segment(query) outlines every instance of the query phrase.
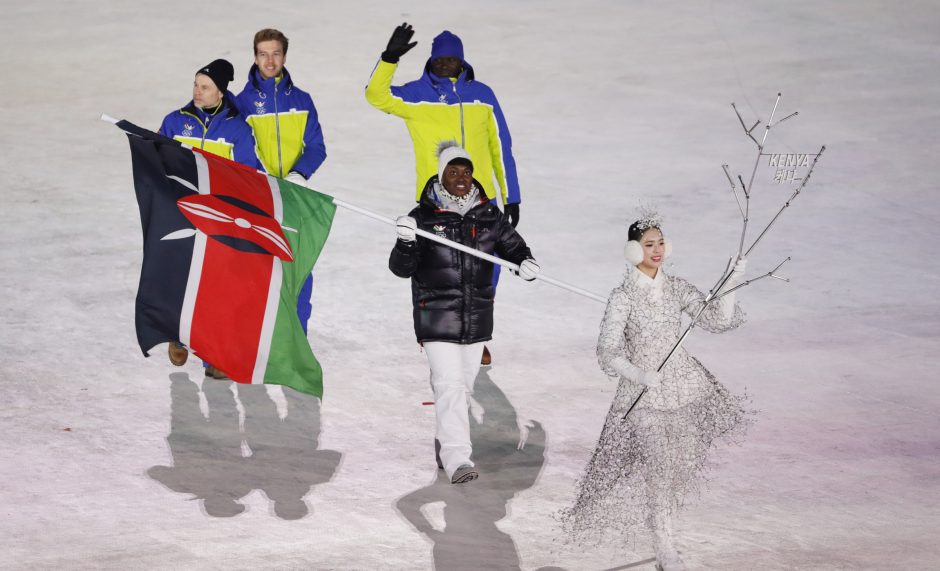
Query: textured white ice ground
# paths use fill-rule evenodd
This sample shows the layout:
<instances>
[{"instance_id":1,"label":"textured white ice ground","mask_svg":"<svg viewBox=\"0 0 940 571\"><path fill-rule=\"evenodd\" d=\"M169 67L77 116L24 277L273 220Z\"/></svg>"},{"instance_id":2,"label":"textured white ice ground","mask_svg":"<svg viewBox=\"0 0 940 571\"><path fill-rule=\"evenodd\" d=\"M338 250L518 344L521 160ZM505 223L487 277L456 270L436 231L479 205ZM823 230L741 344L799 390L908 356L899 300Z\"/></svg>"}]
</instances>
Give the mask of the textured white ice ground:
<instances>
[{"instance_id":1,"label":"textured white ice ground","mask_svg":"<svg viewBox=\"0 0 940 571\"><path fill-rule=\"evenodd\" d=\"M313 182L323 191L391 216L408 210L413 179L410 144L402 123L367 106L361 90L394 24L414 23L420 45L401 62L400 81L418 75L434 34L446 27L461 35L478 76L496 89L510 122L523 190L522 230L547 274L604 294L619 280L624 229L641 198L658 203L677 248L670 270L708 287L738 239L737 213L719 165L747 174L754 154L728 104L735 100L748 120L766 119L778 90L784 93L781 112L801 111L771 135L773 150L808 153L829 146L810 186L750 259L753 274L792 254L790 285L765 280L740 295L751 321L741 330L721 337L696 333L687 346L733 390L748 390L762 414L744 445L717 456L711 489L679 523L679 546L694 569L921 569L940 562L938 385L940 264L935 255L940 204L936 196L940 86L936 70L940 9L932 2L637 2L312 3L58 2L2 2L6 68L0 108L0 287L0 373L5 406L0 407L0 569L419 569L482 566L595 570L624 567L652 556L647 545L582 550L562 545L550 515L571 501L574 482L597 437L613 388L594 363L593 345L603 306L541 284L523 284L508 276L500 287L491 378L503 392L488 392L490 431L479 438L492 466L472 488L435 487L425 361L411 337L408 286L384 267L393 238L390 228L342 211L316 273L312 343L326 370L326 397L319 415L302 416L319 435L326 466L342 457L305 498L311 515L286 520L258 488L288 490L296 457L276 446L294 437L258 394L241 399L248 448L274 443L269 462L249 469L226 462L210 438L242 437L215 425L189 449L196 468L176 481L224 486L248 473L244 514L215 518L190 494L175 492L147 475L154 466L170 466L171 372L162 353L145 361L134 344L133 305L140 259L140 235L126 139L97 118L102 111L155 128L165 113L187 101L193 70L218 56L236 63L239 89L251 60L250 37L261 26L281 27L292 40L287 65L300 85L314 93L330 155ZM516 436L515 417L539 421L545 436L544 457L495 468ZM765 184L755 199L754 226L760 226L790 190ZM198 363L181 370L201 384ZM402 514L428 522L420 534ZM289 403L273 390L281 415Z\"/></svg>"}]
</instances>

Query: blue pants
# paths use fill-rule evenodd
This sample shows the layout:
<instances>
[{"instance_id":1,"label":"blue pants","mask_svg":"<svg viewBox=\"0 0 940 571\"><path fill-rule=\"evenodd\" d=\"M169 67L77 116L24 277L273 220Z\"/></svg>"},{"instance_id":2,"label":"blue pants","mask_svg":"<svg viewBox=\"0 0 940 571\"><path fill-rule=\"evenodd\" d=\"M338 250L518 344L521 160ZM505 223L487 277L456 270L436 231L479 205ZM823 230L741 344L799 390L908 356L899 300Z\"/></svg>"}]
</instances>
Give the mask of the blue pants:
<instances>
[{"instance_id":1,"label":"blue pants","mask_svg":"<svg viewBox=\"0 0 940 571\"><path fill-rule=\"evenodd\" d=\"M297 314L304 332L306 335L308 328L308 324L312 311L312 305L311 301L313 276L310 274L305 281L299 293L297 305Z\"/></svg>"},{"instance_id":2,"label":"blue pants","mask_svg":"<svg viewBox=\"0 0 940 571\"><path fill-rule=\"evenodd\" d=\"M494 295L495 291L497 285L499 281L501 266L497 264L494 264L494 268L492 280L492 284L494 289ZM498 207L499 204L497 199L495 197L489 201ZM496 256L495 252L493 255Z\"/></svg>"}]
</instances>

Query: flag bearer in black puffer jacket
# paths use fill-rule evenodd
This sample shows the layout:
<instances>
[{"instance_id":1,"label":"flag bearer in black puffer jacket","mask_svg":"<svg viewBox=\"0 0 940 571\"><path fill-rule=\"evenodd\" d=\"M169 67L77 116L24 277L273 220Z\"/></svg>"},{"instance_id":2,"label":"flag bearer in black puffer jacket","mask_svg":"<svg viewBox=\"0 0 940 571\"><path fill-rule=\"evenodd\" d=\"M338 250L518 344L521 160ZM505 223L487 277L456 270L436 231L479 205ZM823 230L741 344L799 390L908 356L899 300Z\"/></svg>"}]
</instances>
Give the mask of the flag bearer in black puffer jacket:
<instances>
[{"instance_id":1,"label":"flag bearer in black puffer jacket","mask_svg":"<svg viewBox=\"0 0 940 571\"><path fill-rule=\"evenodd\" d=\"M417 339L423 346L429 360L431 385L434 393L441 464L453 483L469 482L479 476L470 458L472 450L469 434L468 397L472 392L484 345L492 337L494 288L492 282L493 264L445 245L415 235L418 228L519 265L519 276L528 281L534 280L539 270L525 242L501 211L488 199L479 182L473 178L473 166L467 151L453 143L444 143L439 151L439 173L428 180L415 210L397 220L398 240L390 255L389 268L398 277L411 278L414 324Z\"/></svg>"}]
</instances>

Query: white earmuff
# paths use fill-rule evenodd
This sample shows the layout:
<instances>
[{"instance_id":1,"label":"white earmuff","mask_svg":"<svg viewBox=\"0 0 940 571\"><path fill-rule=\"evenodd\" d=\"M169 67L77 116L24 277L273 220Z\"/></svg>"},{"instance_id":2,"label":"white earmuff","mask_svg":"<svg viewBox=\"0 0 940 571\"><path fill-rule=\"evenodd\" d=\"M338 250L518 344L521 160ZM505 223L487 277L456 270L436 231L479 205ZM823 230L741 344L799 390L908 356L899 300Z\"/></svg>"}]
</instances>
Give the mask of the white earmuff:
<instances>
[{"instance_id":1,"label":"white earmuff","mask_svg":"<svg viewBox=\"0 0 940 571\"><path fill-rule=\"evenodd\" d=\"M624 254L625 258L631 265L635 266L641 263L644 257L642 245L637 240L630 240L626 242L624 249Z\"/></svg>"},{"instance_id":2,"label":"white earmuff","mask_svg":"<svg viewBox=\"0 0 940 571\"><path fill-rule=\"evenodd\" d=\"M624 250L624 257L631 265L635 266L641 263L644 257L642 245L637 240L630 240L626 242ZM663 261L664 261L671 256L673 250L671 240L664 237L664 249Z\"/></svg>"}]
</instances>

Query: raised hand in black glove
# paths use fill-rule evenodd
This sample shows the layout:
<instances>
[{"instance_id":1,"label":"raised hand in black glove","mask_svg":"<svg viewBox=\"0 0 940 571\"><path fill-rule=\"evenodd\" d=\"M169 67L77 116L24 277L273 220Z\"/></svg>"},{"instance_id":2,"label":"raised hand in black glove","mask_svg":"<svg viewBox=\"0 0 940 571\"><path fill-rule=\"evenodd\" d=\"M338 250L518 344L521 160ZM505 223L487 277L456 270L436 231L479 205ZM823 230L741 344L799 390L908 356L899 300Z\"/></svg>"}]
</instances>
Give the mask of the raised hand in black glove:
<instances>
[{"instance_id":1,"label":"raised hand in black glove","mask_svg":"<svg viewBox=\"0 0 940 571\"><path fill-rule=\"evenodd\" d=\"M403 24L396 27L389 41L386 49L381 55L381 59L386 62L395 64L399 62L400 57L406 53L415 46L418 42L409 42L414 33L412 26L404 22Z\"/></svg>"},{"instance_id":2,"label":"raised hand in black glove","mask_svg":"<svg viewBox=\"0 0 940 571\"><path fill-rule=\"evenodd\" d=\"M504 215L508 218L510 223L514 228L518 225L520 213L519 209L520 207L519 203L504 204Z\"/></svg>"}]
</instances>

